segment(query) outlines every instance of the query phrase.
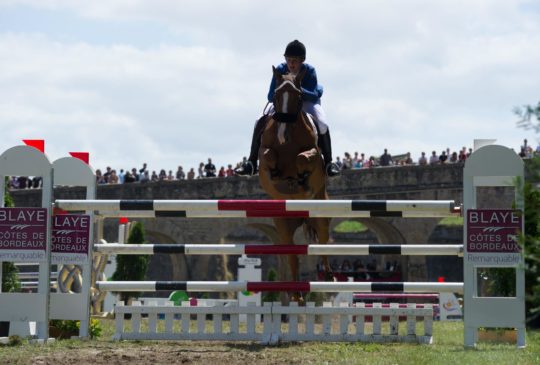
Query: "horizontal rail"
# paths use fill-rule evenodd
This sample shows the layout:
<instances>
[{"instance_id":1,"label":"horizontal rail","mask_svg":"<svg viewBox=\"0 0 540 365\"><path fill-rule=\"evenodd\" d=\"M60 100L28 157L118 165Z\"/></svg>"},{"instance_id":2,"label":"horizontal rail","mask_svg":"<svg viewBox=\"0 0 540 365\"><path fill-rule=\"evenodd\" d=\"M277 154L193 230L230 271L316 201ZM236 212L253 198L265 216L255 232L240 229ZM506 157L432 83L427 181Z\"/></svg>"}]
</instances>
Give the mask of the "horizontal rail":
<instances>
[{"instance_id":1,"label":"horizontal rail","mask_svg":"<svg viewBox=\"0 0 540 365\"><path fill-rule=\"evenodd\" d=\"M402 245L396 244L366 244L298 245L224 244L125 244L111 243L109 244L94 244L94 251L105 254L136 255L171 254L198 255L223 254L234 255L283 255L287 254L304 255L362 255L383 254L418 255L463 256L463 245L435 245L413 244Z\"/></svg>"},{"instance_id":2,"label":"horizontal rail","mask_svg":"<svg viewBox=\"0 0 540 365\"><path fill-rule=\"evenodd\" d=\"M94 210L97 214L107 217L172 217L195 218L226 218L267 217L373 217L433 218L460 215L460 209L455 207L455 202L451 200L436 201L432 200L326 200L57 200L54 207L67 211L83 211Z\"/></svg>"},{"instance_id":3,"label":"horizontal rail","mask_svg":"<svg viewBox=\"0 0 540 365\"><path fill-rule=\"evenodd\" d=\"M163 290L179 290L199 292L248 291L258 292L262 291L283 292L299 291L304 292L418 292L440 292L463 293L463 282L457 282L334 282L260 282L238 281L97 281L96 288L102 291L136 291L151 292Z\"/></svg>"}]
</instances>

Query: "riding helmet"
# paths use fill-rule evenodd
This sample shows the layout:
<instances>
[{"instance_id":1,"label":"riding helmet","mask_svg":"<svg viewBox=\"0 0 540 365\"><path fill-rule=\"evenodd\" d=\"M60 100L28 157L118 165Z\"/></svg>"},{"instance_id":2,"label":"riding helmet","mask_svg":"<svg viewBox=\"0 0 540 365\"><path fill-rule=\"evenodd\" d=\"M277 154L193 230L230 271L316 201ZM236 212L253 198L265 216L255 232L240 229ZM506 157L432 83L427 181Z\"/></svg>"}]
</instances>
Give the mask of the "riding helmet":
<instances>
[{"instance_id":1,"label":"riding helmet","mask_svg":"<svg viewBox=\"0 0 540 365\"><path fill-rule=\"evenodd\" d=\"M294 40L287 45L284 56L287 57L301 57L299 58L305 59L306 55L306 49L304 45L304 44L297 40Z\"/></svg>"}]
</instances>

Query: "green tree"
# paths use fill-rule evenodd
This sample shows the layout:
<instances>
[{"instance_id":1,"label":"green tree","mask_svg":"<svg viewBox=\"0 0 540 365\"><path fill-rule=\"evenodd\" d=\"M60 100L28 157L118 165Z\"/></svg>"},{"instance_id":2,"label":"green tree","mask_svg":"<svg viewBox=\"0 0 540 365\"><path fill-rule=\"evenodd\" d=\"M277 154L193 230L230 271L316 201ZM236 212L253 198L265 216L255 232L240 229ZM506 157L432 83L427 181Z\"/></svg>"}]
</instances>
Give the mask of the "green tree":
<instances>
[{"instance_id":1,"label":"green tree","mask_svg":"<svg viewBox=\"0 0 540 365\"><path fill-rule=\"evenodd\" d=\"M527 324L531 327L540 328L540 192L536 186L529 182L527 182L524 189L525 207L525 233L523 240L525 263L526 301L526 306Z\"/></svg>"},{"instance_id":2,"label":"green tree","mask_svg":"<svg viewBox=\"0 0 540 365\"><path fill-rule=\"evenodd\" d=\"M527 181L524 185L525 217L525 229L523 241L526 271L526 300L527 324L531 327L540 328L540 192L539 188L540 178L540 157L536 156L526 164L526 171ZM540 131L540 101L536 106L530 105L515 108L514 113L520 118L517 123L518 127L528 130L533 130L538 134Z\"/></svg>"},{"instance_id":3,"label":"green tree","mask_svg":"<svg viewBox=\"0 0 540 365\"><path fill-rule=\"evenodd\" d=\"M148 267L150 257L147 255L116 255L116 262L117 266L115 271L112 276L112 280L117 281L140 281L145 279L146 274ZM145 243L144 229L142 223L138 222L134 222L131 227L127 242L127 244L141 244ZM120 300L127 302L132 298L138 297L142 294L139 292L120 292Z\"/></svg>"},{"instance_id":4,"label":"green tree","mask_svg":"<svg viewBox=\"0 0 540 365\"><path fill-rule=\"evenodd\" d=\"M532 129L538 134L540 131L540 101L536 106L530 105L524 105L521 107L515 107L514 112L520 119L517 123L519 127L529 130ZM533 120L533 117L536 118L536 121Z\"/></svg>"},{"instance_id":5,"label":"green tree","mask_svg":"<svg viewBox=\"0 0 540 365\"><path fill-rule=\"evenodd\" d=\"M2 279L1 288L2 286L2 292L15 292L20 291L21 286L20 281L18 275L18 268L11 262L2 262L1 269L3 274ZM4 204L5 207L13 207L14 203L7 189L8 183L7 185L8 179L6 176L5 181Z\"/></svg>"}]
</instances>

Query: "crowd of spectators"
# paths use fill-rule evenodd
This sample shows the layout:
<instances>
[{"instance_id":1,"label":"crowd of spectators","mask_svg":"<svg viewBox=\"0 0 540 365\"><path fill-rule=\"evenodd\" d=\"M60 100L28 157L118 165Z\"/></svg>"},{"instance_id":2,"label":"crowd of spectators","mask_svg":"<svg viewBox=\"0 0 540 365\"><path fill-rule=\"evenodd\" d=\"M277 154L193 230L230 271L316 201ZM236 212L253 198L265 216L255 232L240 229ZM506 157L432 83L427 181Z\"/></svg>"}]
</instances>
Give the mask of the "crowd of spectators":
<instances>
[{"instance_id":1,"label":"crowd of spectators","mask_svg":"<svg viewBox=\"0 0 540 365\"><path fill-rule=\"evenodd\" d=\"M160 169L158 174L155 169L150 172L145 162L140 169L134 168L127 170L122 169L118 171L108 166L104 172L97 168L96 173L97 184L104 184L145 183L151 182L179 180L189 180L220 177L230 177L235 175L232 164L228 164L226 169L223 165L218 171L209 157L207 163L201 162L196 173L192 166L186 174L182 166L178 166L175 173L171 170ZM367 157L365 153L354 152L353 157L349 152L345 152L342 158L336 156L336 164L341 170L371 168L390 166L423 165L462 163L472 154L472 148L463 147L458 151L451 151L449 147L439 153L434 150L428 157L425 151L414 161L409 152L405 154L392 156L386 148L380 156L371 155ZM14 177L9 178L8 187L12 189L41 188L41 177ZM519 155L523 158L529 158L540 155L540 145L534 150L525 138L522 146L521 144ZM246 160L245 156L242 162L238 162L235 167L240 167Z\"/></svg>"}]
</instances>

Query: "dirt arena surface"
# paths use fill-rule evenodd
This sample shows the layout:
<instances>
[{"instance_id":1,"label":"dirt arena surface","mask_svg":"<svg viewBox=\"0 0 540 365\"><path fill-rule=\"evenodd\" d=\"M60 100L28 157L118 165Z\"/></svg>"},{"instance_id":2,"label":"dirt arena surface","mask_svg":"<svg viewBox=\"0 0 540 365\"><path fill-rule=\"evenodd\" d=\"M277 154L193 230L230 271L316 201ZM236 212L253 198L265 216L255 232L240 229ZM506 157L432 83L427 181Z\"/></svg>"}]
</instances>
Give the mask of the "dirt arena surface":
<instances>
[{"instance_id":1,"label":"dirt arena surface","mask_svg":"<svg viewBox=\"0 0 540 365\"><path fill-rule=\"evenodd\" d=\"M25 356L26 360L22 359L4 360L3 365L20 364L51 365L105 365L121 364L140 365L175 364L204 364L208 365L237 364L310 364L321 363L315 351L306 344L307 348L302 344L287 344L276 347L267 347L252 343L233 342L229 343L221 342L160 342L146 343L130 341L132 342L96 343L79 346L74 341L73 346L43 346L33 355Z\"/></svg>"}]
</instances>

